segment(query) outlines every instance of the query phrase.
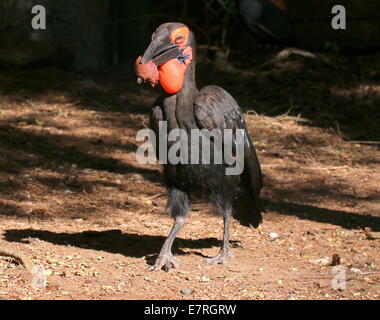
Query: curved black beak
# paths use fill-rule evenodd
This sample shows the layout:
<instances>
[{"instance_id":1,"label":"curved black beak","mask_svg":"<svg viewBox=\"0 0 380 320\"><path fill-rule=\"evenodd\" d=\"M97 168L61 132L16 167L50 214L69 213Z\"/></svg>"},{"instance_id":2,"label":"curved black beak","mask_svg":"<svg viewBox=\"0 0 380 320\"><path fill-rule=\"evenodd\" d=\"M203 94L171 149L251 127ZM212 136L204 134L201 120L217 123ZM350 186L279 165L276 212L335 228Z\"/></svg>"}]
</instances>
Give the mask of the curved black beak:
<instances>
[{"instance_id":1,"label":"curved black beak","mask_svg":"<svg viewBox=\"0 0 380 320\"><path fill-rule=\"evenodd\" d=\"M155 63L157 67L158 67L165 62L171 59L176 58L180 56L182 52L180 48L176 45L171 43L164 42L157 40L152 40L152 41L146 50L141 60L141 64L144 64L151 60Z\"/></svg>"}]
</instances>

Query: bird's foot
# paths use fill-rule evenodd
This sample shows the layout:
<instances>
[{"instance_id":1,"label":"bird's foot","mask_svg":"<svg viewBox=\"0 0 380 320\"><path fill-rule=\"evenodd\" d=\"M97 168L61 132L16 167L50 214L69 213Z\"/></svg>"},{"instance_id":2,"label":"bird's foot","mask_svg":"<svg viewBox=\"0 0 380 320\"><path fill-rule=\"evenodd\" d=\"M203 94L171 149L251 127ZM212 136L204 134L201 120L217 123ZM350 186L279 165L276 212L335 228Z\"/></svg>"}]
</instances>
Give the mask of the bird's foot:
<instances>
[{"instance_id":1,"label":"bird's foot","mask_svg":"<svg viewBox=\"0 0 380 320\"><path fill-rule=\"evenodd\" d=\"M211 264L227 264L228 260L232 258L232 252L231 254L230 250L221 250L219 254L216 257L212 258L207 258L203 261L206 263Z\"/></svg>"},{"instance_id":2,"label":"bird's foot","mask_svg":"<svg viewBox=\"0 0 380 320\"><path fill-rule=\"evenodd\" d=\"M160 254L157 259L154 265L149 268L149 270L156 271L163 269L168 272L172 267L176 268L180 266L180 262L173 256L171 252L167 252L169 253Z\"/></svg>"}]
</instances>

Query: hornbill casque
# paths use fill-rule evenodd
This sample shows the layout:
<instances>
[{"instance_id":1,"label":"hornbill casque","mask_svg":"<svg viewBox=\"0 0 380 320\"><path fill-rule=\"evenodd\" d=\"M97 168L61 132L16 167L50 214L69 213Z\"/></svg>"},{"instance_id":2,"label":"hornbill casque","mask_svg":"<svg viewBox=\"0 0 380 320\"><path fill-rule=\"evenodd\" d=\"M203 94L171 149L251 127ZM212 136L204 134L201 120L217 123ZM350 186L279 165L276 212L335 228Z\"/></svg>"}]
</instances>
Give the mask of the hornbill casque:
<instances>
[{"instance_id":1,"label":"hornbill casque","mask_svg":"<svg viewBox=\"0 0 380 320\"><path fill-rule=\"evenodd\" d=\"M248 135L242 111L231 95L219 86L211 85L198 90L196 86L195 75L195 40L193 32L185 25L181 23L173 22L160 25L153 34L151 42L142 57L136 58L135 67L139 83L143 80L148 82L153 86L159 83L165 92L153 105L150 120L150 128L159 136L159 121L166 121L168 131L176 128L184 129L188 134L193 129L221 130L230 129L234 132L241 128L244 136L244 169L240 175L227 175L225 170L228 165L225 161L221 164L164 164L164 171L165 183L168 189L168 210L174 219L174 224L151 270L164 270L168 271L173 267L178 267L179 263L172 253L172 243L183 225L188 214L191 199L199 197L213 204L217 214L223 215L224 221L224 229L222 245L219 254L214 258L209 258L205 261L212 264L225 264L231 256L229 238L230 217L234 217L244 226L257 227L262 221L261 213L263 209L260 199L260 191L263 185L261 169L255 149ZM169 147L173 142L167 141Z\"/></svg>"}]
</instances>

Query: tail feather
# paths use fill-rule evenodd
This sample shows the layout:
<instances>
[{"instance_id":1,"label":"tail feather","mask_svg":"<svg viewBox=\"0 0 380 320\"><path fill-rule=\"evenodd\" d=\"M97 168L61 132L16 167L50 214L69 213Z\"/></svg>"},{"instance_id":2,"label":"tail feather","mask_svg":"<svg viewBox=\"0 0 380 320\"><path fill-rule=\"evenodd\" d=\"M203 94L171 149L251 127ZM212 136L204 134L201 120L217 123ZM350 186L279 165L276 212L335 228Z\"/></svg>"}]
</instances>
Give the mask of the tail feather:
<instances>
[{"instance_id":1,"label":"tail feather","mask_svg":"<svg viewBox=\"0 0 380 320\"><path fill-rule=\"evenodd\" d=\"M238 195L234 201L234 210L233 217L239 221L243 226L252 227L258 227L262 220L262 214L261 216L262 207L261 202L259 198L255 199L254 194L249 194L245 187Z\"/></svg>"},{"instance_id":2,"label":"tail feather","mask_svg":"<svg viewBox=\"0 0 380 320\"><path fill-rule=\"evenodd\" d=\"M262 221L262 217L261 212L265 212L265 210L260 199L260 192L263 185L261 169L260 166L255 149L249 138L246 140L245 157L245 162L246 166L241 176L241 189L237 197L234 201L234 217L243 225L257 227Z\"/></svg>"}]
</instances>

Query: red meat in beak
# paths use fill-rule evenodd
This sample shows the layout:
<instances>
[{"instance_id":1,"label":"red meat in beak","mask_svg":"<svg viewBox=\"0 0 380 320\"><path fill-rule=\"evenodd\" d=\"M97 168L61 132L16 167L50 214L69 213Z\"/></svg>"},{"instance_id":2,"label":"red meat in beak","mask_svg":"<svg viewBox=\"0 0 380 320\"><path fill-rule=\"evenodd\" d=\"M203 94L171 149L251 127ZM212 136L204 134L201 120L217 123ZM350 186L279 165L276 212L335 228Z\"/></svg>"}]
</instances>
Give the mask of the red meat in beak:
<instances>
[{"instance_id":1,"label":"red meat in beak","mask_svg":"<svg viewBox=\"0 0 380 320\"><path fill-rule=\"evenodd\" d=\"M151 60L144 64L141 63L142 57L140 56L136 59L135 64L135 70L136 74L138 77L138 83L142 83L140 81L149 82L152 87L154 87L158 84L159 80L159 74L158 69L155 63Z\"/></svg>"}]
</instances>

